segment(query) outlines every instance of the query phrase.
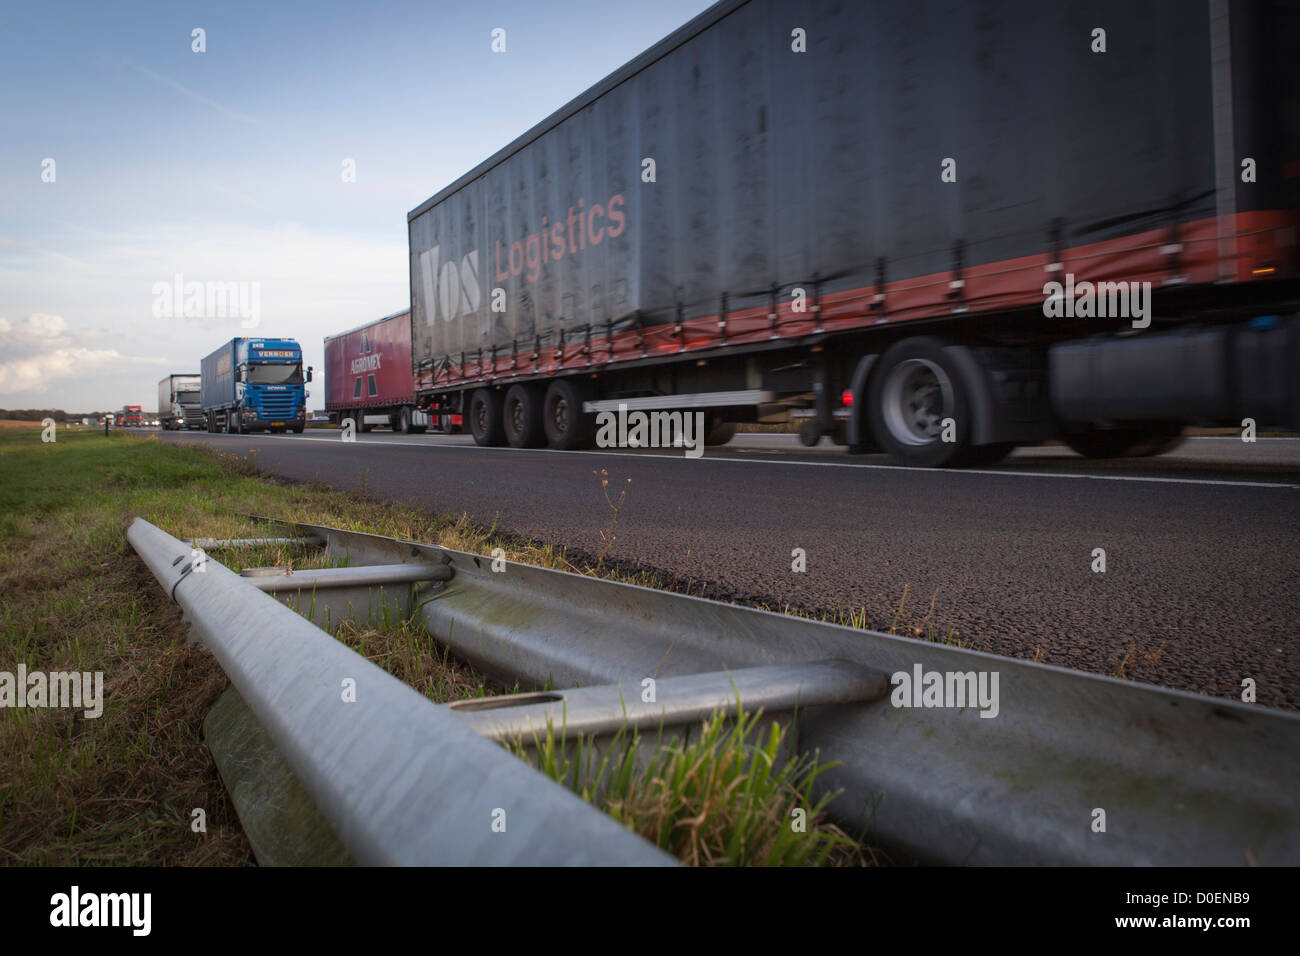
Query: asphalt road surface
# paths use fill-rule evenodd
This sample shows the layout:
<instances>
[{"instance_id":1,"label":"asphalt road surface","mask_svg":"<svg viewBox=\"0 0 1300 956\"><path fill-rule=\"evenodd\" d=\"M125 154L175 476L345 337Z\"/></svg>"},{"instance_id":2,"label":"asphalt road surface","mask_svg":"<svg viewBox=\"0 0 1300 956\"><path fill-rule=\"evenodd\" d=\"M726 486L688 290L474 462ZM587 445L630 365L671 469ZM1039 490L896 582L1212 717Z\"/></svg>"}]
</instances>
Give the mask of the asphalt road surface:
<instances>
[{"instance_id":1,"label":"asphalt road surface","mask_svg":"<svg viewBox=\"0 0 1300 956\"><path fill-rule=\"evenodd\" d=\"M611 516L595 472L607 471L612 491L631 478L608 558L692 583L692 593L778 608L788 605L814 611L865 608L869 626L888 631L907 590L899 631L923 623L974 648L1214 695L1240 698L1243 679L1253 679L1262 704L1300 710L1300 559L1300 439L1193 439L1160 459L1092 462L1056 446L1025 449L995 468L955 471L894 467L882 456L848 456L833 446L804 449L789 435L744 435L696 460L671 450L569 452L479 448L466 436L402 436L376 430L346 444L332 429L293 435L226 436L151 430L163 441L195 442L249 455L265 471L399 501L412 501L433 512L467 513L474 521L590 555L600 551ZM806 552L806 572L791 571L795 547ZM1097 548L1105 550L1105 573L1093 571Z\"/></svg>"}]
</instances>

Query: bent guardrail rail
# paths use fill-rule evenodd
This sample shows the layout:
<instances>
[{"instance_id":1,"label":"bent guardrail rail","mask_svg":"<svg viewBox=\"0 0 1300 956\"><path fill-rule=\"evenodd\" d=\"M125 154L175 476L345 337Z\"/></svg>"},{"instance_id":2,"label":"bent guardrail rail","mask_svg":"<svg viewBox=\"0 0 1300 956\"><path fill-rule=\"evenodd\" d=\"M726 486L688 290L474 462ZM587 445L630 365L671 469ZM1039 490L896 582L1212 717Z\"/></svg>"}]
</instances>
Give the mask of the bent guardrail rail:
<instances>
[{"instance_id":1,"label":"bent guardrail rail","mask_svg":"<svg viewBox=\"0 0 1300 956\"><path fill-rule=\"evenodd\" d=\"M237 690L354 859L361 864L538 865L670 865L674 860L472 729L216 561L208 558L196 572L190 546L137 517L126 536L164 589L184 610L198 638L211 650ZM504 833L492 826L503 821Z\"/></svg>"}]
</instances>

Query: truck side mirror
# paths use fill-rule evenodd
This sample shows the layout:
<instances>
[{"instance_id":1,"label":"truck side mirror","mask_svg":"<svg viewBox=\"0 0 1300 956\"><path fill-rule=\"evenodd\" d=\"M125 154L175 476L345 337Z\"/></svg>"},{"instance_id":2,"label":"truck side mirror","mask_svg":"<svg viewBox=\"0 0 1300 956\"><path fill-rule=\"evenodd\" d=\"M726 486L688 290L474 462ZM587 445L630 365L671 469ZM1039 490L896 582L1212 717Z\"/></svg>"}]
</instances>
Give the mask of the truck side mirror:
<instances>
[{"instance_id":1,"label":"truck side mirror","mask_svg":"<svg viewBox=\"0 0 1300 956\"><path fill-rule=\"evenodd\" d=\"M312 382L312 376L313 370L310 365L307 369L306 378L306 382Z\"/></svg>"}]
</instances>

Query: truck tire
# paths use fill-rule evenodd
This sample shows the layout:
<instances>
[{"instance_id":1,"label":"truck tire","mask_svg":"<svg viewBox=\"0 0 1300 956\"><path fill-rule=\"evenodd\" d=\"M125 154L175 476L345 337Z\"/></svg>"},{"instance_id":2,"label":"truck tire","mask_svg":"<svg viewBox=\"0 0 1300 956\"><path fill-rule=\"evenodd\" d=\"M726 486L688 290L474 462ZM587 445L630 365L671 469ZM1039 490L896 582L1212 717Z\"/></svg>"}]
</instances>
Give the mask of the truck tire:
<instances>
[{"instance_id":1,"label":"truck tire","mask_svg":"<svg viewBox=\"0 0 1300 956\"><path fill-rule=\"evenodd\" d=\"M394 430L401 434L410 434L412 430L410 407L403 406L399 411L397 424Z\"/></svg>"},{"instance_id":2,"label":"truck tire","mask_svg":"<svg viewBox=\"0 0 1300 956\"><path fill-rule=\"evenodd\" d=\"M964 467L978 468L987 467L997 463L1004 459L1017 446L1013 441L1004 443L995 443L968 447L959 457L955 464Z\"/></svg>"},{"instance_id":3,"label":"truck tire","mask_svg":"<svg viewBox=\"0 0 1300 956\"><path fill-rule=\"evenodd\" d=\"M299 424L292 427L292 432L295 434L303 434L305 427L305 423Z\"/></svg>"},{"instance_id":4,"label":"truck tire","mask_svg":"<svg viewBox=\"0 0 1300 956\"><path fill-rule=\"evenodd\" d=\"M483 446L497 446L504 445L506 441L503 413L503 402L501 393L497 389L481 388L474 392L470 402L470 426L476 444Z\"/></svg>"},{"instance_id":5,"label":"truck tire","mask_svg":"<svg viewBox=\"0 0 1300 956\"><path fill-rule=\"evenodd\" d=\"M505 395L503 418L506 440L512 448L535 448L546 444L547 438L542 419L542 393L535 387L516 383Z\"/></svg>"},{"instance_id":6,"label":"truck tire","mask_svg":"<svg viewBox=\"0 0 1300 956\"><path fill-rule=\"evenodd\" d=\"M704 436L704 445L709 446L720 446L729 443L737 432L737 423L717 419L709 424Z\"/></svg>"},{"instance_id":7,"label":"truck tire","mask_svg":"<svg viewBox=\"0 0 1300 956\"><path fill-rule=\"evenodd\" d=\"M800 444L806 447L814 447L821 441L822 435L821 429L815 421L810 419L802 422L797 429L797 433Z\"/></svg>"},{"instance_id":8,"label":"truck tire","mask_svg":"<svg viewBox=\"0 0 1300 956\"><path fill-rule=\"evenodd\" d=\"M583 403L593 398L594 392L590 387L567 378L552 381L546 392L543 404L543 421L548 447L557 450L573 450L590 447L594 441L595 427L595 416L583 411Z\"/></svg>"},{"instance_id":9,"label":"truck tire","mask_svg":"<svg viewBox=\"0 0 1300 956\"><path fill-rule=\"evenodd\" d=\"M361 433L367 433L371 431L373 426L369 424L365 423L365 409L358 409L354 411L355 431Z\"/></svg>"},{"instance_id":10,"label":"truck tire","mask_svg":"<svg viewBox=\"0 0 1300 956\"><path fill-rule=\"evenodd\" d=\"M427 432L429 428L428 424L424 425L410 424L410 432L413 434L423 434ZM405 410L410 418L414 420L415 410L408 406Z\"/></svg>"},{"instance_id":11,"label":"truck tire","mask_svg":"<svg viewBox=\"0 0 1300 956\"><path fill-rule=\"evenodd\" d=\"M884 353L876 364L866 390L866 417L873 435L881 448L902 464L921 467L941 467L961 464L963 456L970 454L971 398L968 384L960 370L946 352L942 340L930 337L916 337L897 342ZM952 441L943 441L944 419L952 419Z\"/></svg>"},{"instance_id":12,"label":"truck tire","mask_svg":"<svg viewBox=\"0 0 1300 956\"><path fill-rule=\"evenodd\" d=\"M228 429L230 433L244 435L246 430L243 422L241 413L237 412L232 412L229 420Z\"/></svg>"},{"instance_id":13,"label":"truck tire","mask_svg":"<svg viewBox=\"0 0 1300 956\"><path fill-rule=\"evenodd\" d=\"M1095 459L1153 457L1171 450L1184 442L1182 425L1155 423L1105 428L1088 424L1067 426L1062 435L1062 439L1069 448L1086 457Z\"/></svg>"}]
</instances>

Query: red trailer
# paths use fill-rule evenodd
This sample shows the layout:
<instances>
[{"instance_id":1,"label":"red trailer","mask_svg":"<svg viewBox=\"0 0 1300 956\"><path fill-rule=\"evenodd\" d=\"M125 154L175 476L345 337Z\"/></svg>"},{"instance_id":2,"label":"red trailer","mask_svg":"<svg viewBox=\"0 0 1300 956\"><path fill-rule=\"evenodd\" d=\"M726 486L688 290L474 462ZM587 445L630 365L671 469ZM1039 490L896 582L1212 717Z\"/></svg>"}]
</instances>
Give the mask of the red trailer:
<instances>
[{"instance_id":1,"label":"red trailer","mask_svg":"<svg viewBox=\"0 0 1300 956\"><path fill-rule=\"evenodd\" d=\"M429 416L415 408L412 370L409 311L403 311L324 339L326 410L338 419L353 418L359 431L367 431L375 425L385 425L403 433L423 433L429 425Z\"/></svg>"}]
</instances>

